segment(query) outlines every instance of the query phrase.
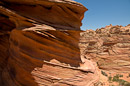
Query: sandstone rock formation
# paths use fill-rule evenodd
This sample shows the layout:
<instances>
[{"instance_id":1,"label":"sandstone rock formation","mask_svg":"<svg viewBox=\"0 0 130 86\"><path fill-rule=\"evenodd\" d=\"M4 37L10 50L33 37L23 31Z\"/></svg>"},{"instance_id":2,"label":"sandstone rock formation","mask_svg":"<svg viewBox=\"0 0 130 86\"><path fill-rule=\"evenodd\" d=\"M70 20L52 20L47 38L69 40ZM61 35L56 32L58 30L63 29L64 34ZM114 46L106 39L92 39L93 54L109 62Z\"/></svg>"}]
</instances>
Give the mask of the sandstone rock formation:
<instances>
[{"instance_id":1,"label":"sandstone rock formation","mask_svg":"<svg viewBox=\"0 0 130 86\"><path fill-rule=\"evenodd\" d=\"M38 22L42 24L46 24L52 26L56 29L69 30L75 28L75 30L80 30L81 22L82 19L84 15L84 13L86 10L86 8L79 3L69 0L0 0L3 2L4 6L19 14L20 14L20 15L33 20L36 22L34 23ZM18 23L17 20L16 23ZM28 20L23 20L26 21ZM21 25L20 27L22 27Z\"/></svg>"},{"instance_id":2,"label":"sandstone rock formation","mask_svg":"<svg viewBox=\"0 0 130 86\"><path fill-rule=\"evenodd\" d=\"M0 43L0 86L93 86L99 79L99 72L97 67L95 63L87 60L83 58L80 58L80 51L78 45L80 34L79 36L80 31L81 21L84 17L84 13L87 9L81 4L74 1L68 0L0 0L0 38L1 36Z\"/></svg>"},{"instance_id":3,"label":"sandstone rock formation","mask_svg":"<svg viewBox=\"0 0 130 86\"><path fill-rule=\"evenodd\" d=\"M120 26L115 26L109 25L104 28L98 29L95 31L91 30L87 30L87 31L81 33L80 45L82 58L87 58L88 60L92 60L93 62L97 62L98 66L104 75L108 77L108 78L113 77L112 81L113 80L119 80L120 83L118 84L114 84L114 86L126 86L123 84L128 84L128 82L130 82L130 78L128 77L130 73L129 70L130 72L130 25L124 26L126 27ZM124 79L124 81L120 79L117 79L118 78L119 78L118 74L122 75ZM103 86L107 86L112 85L106 82L105 82ZM116 79L114 79L114 75L115 77ZM128 86L130 85L126 85Z\"/></svg>"}]
</instances>

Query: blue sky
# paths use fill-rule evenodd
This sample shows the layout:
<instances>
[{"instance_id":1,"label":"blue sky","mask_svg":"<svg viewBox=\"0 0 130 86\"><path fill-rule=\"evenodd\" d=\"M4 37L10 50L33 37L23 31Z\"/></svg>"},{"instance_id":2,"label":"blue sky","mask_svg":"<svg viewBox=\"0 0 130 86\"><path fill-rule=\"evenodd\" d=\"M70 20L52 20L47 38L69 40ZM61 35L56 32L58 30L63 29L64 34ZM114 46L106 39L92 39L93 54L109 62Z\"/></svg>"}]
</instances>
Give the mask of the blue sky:
<instances>
[{"instance_id":1,"label":"blue sky","mask_svg":"<svg viewBox=\"0 0 130 86\"><path fill-rule=\"evenodd\" d=\"M93 29L94 30L98 28L105 27L107 25L111 25L109 24L116 25L120 25L125 26L129 24L130 24L130 0L73 0L81 3L84 5L84 6L88 8L88 10L85 14L85 16L82 22L83 24L84 25L80 28L83 30L89 29Z\"/></svg>"}]
</instances>

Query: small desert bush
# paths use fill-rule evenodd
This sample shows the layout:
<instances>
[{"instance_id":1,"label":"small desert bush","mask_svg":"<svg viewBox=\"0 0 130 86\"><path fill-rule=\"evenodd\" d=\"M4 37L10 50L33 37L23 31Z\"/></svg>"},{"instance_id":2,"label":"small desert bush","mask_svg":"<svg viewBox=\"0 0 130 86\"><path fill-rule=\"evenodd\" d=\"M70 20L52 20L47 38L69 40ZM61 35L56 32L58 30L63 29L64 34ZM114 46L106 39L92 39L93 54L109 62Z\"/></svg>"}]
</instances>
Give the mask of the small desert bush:
<instances>
[{"instance_id":1,"label":"small desert bush","mask_svg":"<svg viewBox=\"0 0 130 86\"><path fill-rule=\"evenodd\" d=\"M118 82L119 84L119 86L130 86L130 83L122 79L119 78L124 76L122 75L117 74L117 75L112 78L113 77L109 77L109 81Z\"/></svg>"},{"instance_id":2,"label":"small desert bush","mask_svg":"<svg viewBox=\"0 0 130 86\"><path fill-rule=\"evenodd\" d=\"M104 76L108 76L105 72L101 71L101 72Z\"/></svg>"}]
</instances>

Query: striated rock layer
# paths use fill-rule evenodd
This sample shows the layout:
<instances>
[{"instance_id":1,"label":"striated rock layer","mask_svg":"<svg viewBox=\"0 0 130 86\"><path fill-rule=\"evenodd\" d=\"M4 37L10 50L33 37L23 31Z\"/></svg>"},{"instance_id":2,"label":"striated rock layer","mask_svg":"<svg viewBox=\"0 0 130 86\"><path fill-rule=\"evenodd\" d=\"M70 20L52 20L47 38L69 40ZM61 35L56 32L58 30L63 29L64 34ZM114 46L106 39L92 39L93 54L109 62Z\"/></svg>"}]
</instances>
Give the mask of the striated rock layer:
<instances>
[{"instance_id":1,"label":"striated rock layer","mask_svg":"<svg viewBox=\"0 0 130 86\"><path fill-rule=\"evenodd\" d=\"M80 57L80 51L78 45L80 34L79 36L80 31L81 21L83 19L84 13L87 9L81 4L74 1L68 0L1 0L0 3L0 46L0 86L93 86L99 79L99 71L96 63Z\"/></svg>"},{"instance_id":2,"label":"striated rock layer","mask_svg":"<svg viewBox=\"0 0 130 86\"><path fill-rule=\"evenodd\" d=\"M83 20L84 13L87 9L79 3L69 0L0 0L3 2L4 6L23 16L27 18L31 19L42 24L44 23L45 24L52 26L56 29L73 30L80 30L80 26L82 25L81 22L82 18Z\"/></svg>"},{"instance_id":3,"label":"striated rock layer","mask_svg":"<svg viewBox=\"0 0 130 86\"><path fill-rule=\"evenodd\" d=\"M81 33L80 45L82 58L86 58L95 62L97 62L98 66L102 70L102 74L108 77L108 79L110 79L110 77L112 77L111 80L115 80L113 81L115 82L119 82L119 84L113 84L116 86L125 86L125 84L125 83L128 84L128 83L130 80L129 76L130 66L130 25L124 26L126 27L120 26L115 26L109 25L104 28L98 29L95 31L91 30L87 30L87 31ZM122 76L122 79L117 79L117 78L119 75ZM108 86L112 84L107 84L103 86ZM126 86L130 86L128 85L126 85ZM114 77L115 75L115 79ZM123 81L123 85L122 83Z\"/></svg>"},{"instance_id":4,"label":"striated rock layer","mask_svg":"<svg viewBox=\"0 0 130 86\"><path fill-rule=\"evenodd\" d=\"M15 84L17 85L17 83L21 83L26 86L32 85L30 86L35 86L34 81L31 74L32 70L36 67L40 67L42 66L44 62L42 61L50 61L51 59L55 59L63 63L69 64L72 66L78 66L81 61L80 58L79 54L79 50L78 46L76 46L76 40L78 44L78 39L73 37L73 33L74 33L78 35L80 34L76 31L67 31L65 32L71 36L66 35L64 31L37 31L37 33L32 31L22 31L14 29L11 33L10 36L10 47L9 49L11 58L8 59L8 63L9 69L7 70L12 70L11 75L14 75L11 77L15 78L16 82ZM7 82L6 75L2 77L6 79L4 82ZM72 42L68 42L71 38ZM67 39L60 38L63 37ZM75 41L74 44L73 41L74 41ZM3 73L5 73L4 70ZM23 79L23 80L20 79L24 78ZM62 70L61 72L63 72ZM12 83L14 83L13 81ZM21 74L22 73L24 74Z\"/></svg>"}]
</instances>

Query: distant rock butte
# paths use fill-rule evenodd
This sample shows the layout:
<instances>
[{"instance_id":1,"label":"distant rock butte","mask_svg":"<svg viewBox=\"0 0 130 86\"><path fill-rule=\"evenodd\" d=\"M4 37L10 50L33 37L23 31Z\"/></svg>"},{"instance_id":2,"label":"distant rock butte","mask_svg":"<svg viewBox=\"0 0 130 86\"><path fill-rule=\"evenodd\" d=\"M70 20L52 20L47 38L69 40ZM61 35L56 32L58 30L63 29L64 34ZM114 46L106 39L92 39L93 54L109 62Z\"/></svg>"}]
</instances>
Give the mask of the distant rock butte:
<instances>
[{"instance_id":1,"label":"distant rock butte","mask_svg":"<svg viewBox=\"0 0 130 86\"><path fill-rule=\"evenodd\" d=\"M99 68L104 71L106 72L106 74L114 77L114 75L119 74L124 75L123 79L129 82L130 82L130 78L128 77L126 79L126 75L128 76L130 74L130 25L124 26L126 27L120 26L114 26L110 25L103 28L99 29L98 29L95 31L91 30L87 30L81 33L80 36L81 36L80 41L81 56L82 58L86 58L92 61L97 63ZM102 86L107 86L111 85L109 82L109 84L105 82L107 84ZM115 85L113 86L119 86L119 84ZM121 85L121 86L125 86L125 85ZM126 85L126 86L130 86L128 85ZM107 77L109 77L108 75Z\"/></svg>"},{"instance_id":2,"label":"distant rock butte","mask_svg":"<svg viewBox=\"0 0 130 86\"><path fill-rule=\"evenodd\" d=\"M0 86L93 86L99 79L99 70L95 62L92 62L86 59L80 57L80 50L78 45L80 36L80 26L82 25L81 21L84 16L84 12L88 10L81 4L74 1L68 0L1 0L0 3L0 60Z\"/></svg>"}]
</instances>

